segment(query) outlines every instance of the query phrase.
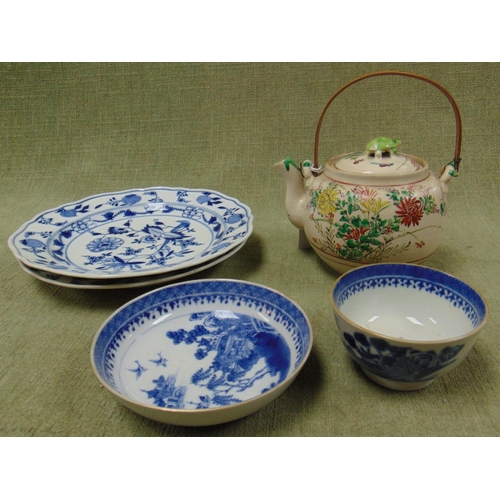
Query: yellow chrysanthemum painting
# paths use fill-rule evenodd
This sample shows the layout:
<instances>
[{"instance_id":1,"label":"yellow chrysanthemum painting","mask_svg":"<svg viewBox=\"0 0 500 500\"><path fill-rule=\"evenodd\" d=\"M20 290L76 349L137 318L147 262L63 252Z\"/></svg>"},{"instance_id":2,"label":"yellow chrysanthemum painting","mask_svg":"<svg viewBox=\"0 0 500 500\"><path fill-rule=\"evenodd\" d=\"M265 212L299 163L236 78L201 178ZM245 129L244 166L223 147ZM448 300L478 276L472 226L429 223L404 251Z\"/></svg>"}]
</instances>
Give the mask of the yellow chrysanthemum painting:
<instances>
[{"instance_id":1,"label":"yellow chrysanthemum painting","mask_svg":"<svg viewBox=\"0 0 500 500\"><path fill-rule=\"evenodd\" d=\"M327 216L331 213L336 211L335 202L339 199L339 194L338 190L332 187L328 187L319 194L317 201L317 209L319 213L323 216Z\"/></svg>"},{"instance_id":2,"label":"yellow chrysanthemum painting","mask_svg":"<svg viewBox=\"0 0 500 500\"><path fill-rule=\"evenodd\" d=\"M370 198L369 200L363 201L360 202L360 205L367 209L368 212L372 212L375 216L377 214L383 209L390 205L390 203L386 201L383 201L379 198Z\"/></svg>"}]
</instances>

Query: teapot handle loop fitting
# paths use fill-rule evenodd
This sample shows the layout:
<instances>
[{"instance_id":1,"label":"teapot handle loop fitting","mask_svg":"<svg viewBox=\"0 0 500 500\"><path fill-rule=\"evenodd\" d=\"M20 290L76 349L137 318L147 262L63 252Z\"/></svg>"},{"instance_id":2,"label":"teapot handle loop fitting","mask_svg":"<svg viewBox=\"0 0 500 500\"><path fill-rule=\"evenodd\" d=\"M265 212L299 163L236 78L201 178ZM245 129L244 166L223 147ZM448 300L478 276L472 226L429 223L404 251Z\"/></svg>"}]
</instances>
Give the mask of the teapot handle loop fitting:
<instances>
[{"instance_id":1,"label":"teapot handle loop fitting","mask_svg":"<svg viewBox=\"0 0 500 500\"><path fill-rule=\"evenodd\" d=\"M317 125L315 137L314 152L314 161L312 171L313 175L318 176L322 170L319 164L318 159L319 139L321 127L326 112L335 98L349 87L361 81L372 77L392 75L401 76L412 78L426 82L437 88L446 96L452 107L455 115L456 132L455 149L454 158L452 162L456 173L458 172L461 159L460 156L462 137L462 123L459 109L454 99L446 89L438 83L427 77L412 73L389 70L370 73L360 76L349 82L339 89L330 99L324 108Z\"/></svg>"}]
</instances>

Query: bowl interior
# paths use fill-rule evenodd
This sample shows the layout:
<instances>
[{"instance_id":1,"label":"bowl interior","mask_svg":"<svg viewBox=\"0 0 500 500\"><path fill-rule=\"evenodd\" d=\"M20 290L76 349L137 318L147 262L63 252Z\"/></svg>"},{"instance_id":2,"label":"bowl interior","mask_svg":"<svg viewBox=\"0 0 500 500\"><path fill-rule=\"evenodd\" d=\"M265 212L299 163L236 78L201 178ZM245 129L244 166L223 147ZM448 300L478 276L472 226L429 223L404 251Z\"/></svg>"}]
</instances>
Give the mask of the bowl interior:
<instances>
[{"instance_id":1,"label":"bowl interior","mask_svg":"<svg viewBox=\"0 0 500 500\"><path fill-rule=\"evenodd\" d=\"M105 386L125 399L154 407L193 410L228 406L255 398L279 385L300 369L310 352L312 341L309 321L301 309L280 293L252 283L229 280L199 280L164 287L136 299L117 311L103 326L96 336L92 350L92 361L96 374Z\"/></svg>"},{"instance_id":2,"label":"bowl interior","mask_svg":"<svg viewBox=\"0 0 500 500\"><path fill-rule=\"evenodd\" d=\"M474 330L484 321L486 314L485 302L475 290L460 280L445 273L421 266L402 264L380 264L357 269L341 277L334 288L333 300L340 313L350 321L366 329L389 337L408 340L429 341L447 340L463 336Z\"/></svg>"}]
</instances>

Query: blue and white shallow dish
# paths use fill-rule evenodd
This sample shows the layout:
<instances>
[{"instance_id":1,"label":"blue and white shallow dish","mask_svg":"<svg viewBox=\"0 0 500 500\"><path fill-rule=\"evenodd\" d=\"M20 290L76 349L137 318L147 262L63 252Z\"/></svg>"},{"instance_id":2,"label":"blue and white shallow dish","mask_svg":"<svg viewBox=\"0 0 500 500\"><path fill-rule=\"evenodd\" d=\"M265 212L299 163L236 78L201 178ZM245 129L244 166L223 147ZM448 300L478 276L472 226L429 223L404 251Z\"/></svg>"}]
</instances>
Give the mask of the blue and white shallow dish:
<instances>
[{"instance_id":1,"label":"blue and white shallow dish","mask_svg":"<svg viewBox=\"0 0 500 500\"><path fill-rule=\"evenodd\" d=\"M123 306L107 320L95 336L91 350L91 362L97 378L124 405L141 415L165 423L190 426L214 425L240 418L258 410L279 396L292 382L305 364L312 347L312 335L310 322L301 308L281 293L260 285L236 280L196 280L164 287L141 296Z\"/></svg>"},{"instance_id":2,"label":"blue and white shallow dish","mask_svg":"<svg viewBox=\"0 0 500 500\"><path fill-rule=\"evenodd\" d=\"M156 187L95 195L39 214L19 228L9 239L8 244L15 256L27 266L59 275L92 279L148 276L198 265L225 253L246 241L253 231L253 218L250 208L237 200L214 191L177 188Z\"/></svg>"},{"instance_id":3,"label":"blue and white shallow dish","mask_svg":"<svg viewBox=\"0 0 500 500\"><path fill-rule=\"evenodd\" d=\"M430 384L438 377L450 371L460 364L470 351L487 320L488 312L486 301L476 290L457 278L446 273L423 266L408 264L375 264L348 271L334 283L331 296L335 317L344 346L368 377L383 386L398 390L413 390L422 388Z\"/></svg>"}]
</instances>

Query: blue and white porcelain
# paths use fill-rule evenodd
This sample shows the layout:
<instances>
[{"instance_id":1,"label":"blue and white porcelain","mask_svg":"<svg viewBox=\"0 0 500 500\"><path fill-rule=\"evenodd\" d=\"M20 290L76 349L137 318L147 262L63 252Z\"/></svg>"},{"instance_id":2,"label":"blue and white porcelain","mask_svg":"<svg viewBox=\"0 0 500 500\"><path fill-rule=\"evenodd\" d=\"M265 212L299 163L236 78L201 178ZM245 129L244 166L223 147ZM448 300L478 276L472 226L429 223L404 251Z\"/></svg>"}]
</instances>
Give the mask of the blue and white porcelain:
<instances>
[{"instance_id":1,"label":"blue and white porcelain","mask_svg":"<svg viewBox=\"0 0 500 500\"><path fill-rule=\"evenodd\" d=\"M95 279L80 277L75 277L60 275L42 270L35 269L27 266L21 262L19 262L22 269L27 273L39 280L54 285L61 286L66 288L83 289L110 289L133 288L154 286L173 282L208 269L218 264L232 256L242 248L244 243L234 248L230 251L216 258L192 267L155 275L123 278L105 279Z\"/></svg>"},{"instance_id":2,"label":"blue and white porcelain","mask_svg":"<svg viewBox=\"0 0 500 500\"><path fill-rule=\"evenodd\" d=\"M237 200L214 191L195 189L156 187L96 195L41 213L25 224L9 238L8 244L15 256L27 266L59 275L92 279L149 276L198 265L226 253L247 240L253 230L253 218L250 208Z\"/></svg>"},{"instance_id":3,"label":"blue and white porcelain","mask_svg":"<svg viewBox=\"0 0 500 500\"><path fill-rule=\"evenodd\" d=\"M303 367L311 351L312 337L311 325L305 313L299 306L279 292L257 284L234 280L196 280L160 288L133 300L114 313L104 324L95 336L91 351L91 362L97 378L124 405L141 415L165 423L190 426L212 425L238 419L258 410L272 401L286 390Z\"/></svg>"},{"instance_id":4,"label":"blue and white porcelain","mask_svg":"<svg viewBox=\"0 0 500 500\"><path fill-rule=\"evenodd\" d=\"M455 277L443 272L419 265L405 264L375 264L351 270L339 278L334 284L331 296L336 321L344 345L351 356L370 379L387 388L398 390L411 390L420 389L432 383L437 377L447 373L459 365L466 357L487 321L488 309L485 299L472 287Z\"/></svg>"}]
</instances>

